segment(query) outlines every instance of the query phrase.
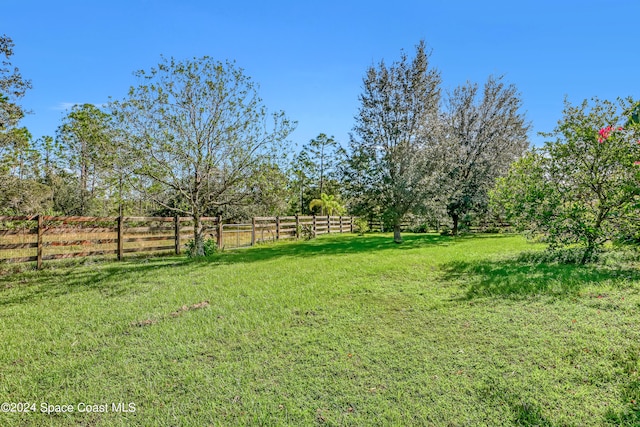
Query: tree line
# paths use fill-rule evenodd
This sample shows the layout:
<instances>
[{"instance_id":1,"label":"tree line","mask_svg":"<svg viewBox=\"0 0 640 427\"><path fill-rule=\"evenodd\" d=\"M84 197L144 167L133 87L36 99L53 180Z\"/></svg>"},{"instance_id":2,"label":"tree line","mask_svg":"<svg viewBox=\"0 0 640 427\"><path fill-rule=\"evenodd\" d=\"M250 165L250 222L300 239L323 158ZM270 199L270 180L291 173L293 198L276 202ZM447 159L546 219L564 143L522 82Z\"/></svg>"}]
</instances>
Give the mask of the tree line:
<instances>
[{"instance_id":1,"label":"tree line","mask_svg":"<svg viewBox=\"0 0 640 427\"><path fill-rule=\"evenodd\" d=\"M0 55L4 57L0 74L0 175L5 184L0 192L2 214L54 213L64 215L177 215L193 217L196 252L204 246L200 217L221 215L229 220L241 220L252 216L320 213L335 214L348 213L379 219L394 232L394 241L401 242L400 225L409 215L448 221L453 234L474 218L497 216L514 219L512 212L489 202L499 198L497 188L518 188L508 181L532 158L528 138L530 126L522 110L522 99L515 86L490 75L482 85L470 81L450 91L443 91L440 73L432 66L424 42L418 43L412 56L403 51L397 61L372 65L366 70L352 134L346 146L323 132L295 151L289 139L297 124L283 112L269 112L260 98L257 84L232 61L221 62L208 57L181 60L163 57L157 66L135 73L138 82L124 98L100 107L89 104L76 105L66 114L54 135L34 140L20 122L26 112L19 102L31 85L10 62L14 45L9 36L0 38Z\"/></svg>"}]
</instances>

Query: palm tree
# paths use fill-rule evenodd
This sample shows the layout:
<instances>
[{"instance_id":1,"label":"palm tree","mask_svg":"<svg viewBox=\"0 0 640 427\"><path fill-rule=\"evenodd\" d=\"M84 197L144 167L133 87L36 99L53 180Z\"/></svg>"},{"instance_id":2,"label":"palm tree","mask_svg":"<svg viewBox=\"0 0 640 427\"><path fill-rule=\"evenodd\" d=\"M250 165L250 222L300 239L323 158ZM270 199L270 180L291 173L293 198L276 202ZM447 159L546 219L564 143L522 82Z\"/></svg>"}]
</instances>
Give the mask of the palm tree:
<instances>
[{"instance_id":1,"label":"palm tree","mask_svg":"<svg viewBox=\"0 0 640 427\"><path fill-rule=\"evenodd\" d=\"M309 208L313 209L320 206L322 215L340 215L344 213L346 209L341 204L335 197L334 195L328 195L322 192L320 199L313 199L310 203Z\"/></svg>"}]
</instances>

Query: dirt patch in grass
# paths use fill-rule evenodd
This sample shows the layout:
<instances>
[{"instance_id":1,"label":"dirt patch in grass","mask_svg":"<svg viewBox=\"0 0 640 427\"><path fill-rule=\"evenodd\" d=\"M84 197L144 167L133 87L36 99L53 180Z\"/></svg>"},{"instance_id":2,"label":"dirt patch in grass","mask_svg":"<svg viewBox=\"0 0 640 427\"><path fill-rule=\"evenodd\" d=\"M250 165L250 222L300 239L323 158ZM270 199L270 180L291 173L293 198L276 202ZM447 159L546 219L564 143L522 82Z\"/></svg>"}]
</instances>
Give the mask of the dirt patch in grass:
<instances>
[{"instance_id":1,"label":"dirt patch in grass","mask_svg":"<svg viewBox=\"0 0 640 427\"><path fill-rule=\"evenodd\" d=\"M170 316L174 318L179 316L186 312L205 308L209 306L209 301L203 301L190 305L183 305L177 310L171 313ZM143 320L131 322L130 326L137 327L144 327L153 325L158 323L161 319L147 319Z\"/></svg>"}]
</instances>

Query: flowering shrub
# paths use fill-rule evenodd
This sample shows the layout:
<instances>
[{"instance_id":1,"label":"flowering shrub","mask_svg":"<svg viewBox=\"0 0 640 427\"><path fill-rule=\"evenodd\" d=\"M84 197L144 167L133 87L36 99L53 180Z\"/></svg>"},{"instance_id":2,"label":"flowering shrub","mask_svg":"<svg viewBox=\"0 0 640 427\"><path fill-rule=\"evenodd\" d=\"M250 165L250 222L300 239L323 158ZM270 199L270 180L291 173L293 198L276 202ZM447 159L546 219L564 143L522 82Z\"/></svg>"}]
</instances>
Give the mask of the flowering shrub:
<instances>
[{"instance_id":1,"label":"flowering shrub","mask_svg":"<svg viewBox=\"0 0 640 427\"><path fill-rule=\"evenodd\" d=\"M610 137L615 130L619 132L625 131L623 127L618 127L618 128L614 130L614 127L610 125L607 126L603 127L598 131L598 142L602 144L604 142ZM635 160L634 165L639 166L640 166L640 161L636 161ZM636 143L640 145L640 140L639 139Z\"/></svg>"},{"instance_id":2,"label":"flowering shrub","mask_svg":"<svg viewBox=\"0 0 640 427\"><path fill-rule=\"evenodd\" d=\"M610 125L600 129L598 133L599 134L598 141L599 143L603 143L606 139L608 139L611 134L614 128Z\"/></svg>"},{"instance_id":3,"label":"flowering shrub","mask_svg":"<svg viewBox=\"0 0 640 427\"><path fill-rule=\"evenodd\" d=\"M633 100L603 101L594 99L591 106L587 100L578 106L566 105L563 118L554 132L546 135L554 138L515 163L506 177L499 179L492 195L492 205L504 210L507 220L532 235L541 236L555 249L577 245L582 249L581 264L593 260L608 241L614 241L626 236L635 235L640 229L637 220L640 192L639 147L637 143L640 130L640 123L628 114L631 109L640 104Z\"/></svg>"}]
</instances>

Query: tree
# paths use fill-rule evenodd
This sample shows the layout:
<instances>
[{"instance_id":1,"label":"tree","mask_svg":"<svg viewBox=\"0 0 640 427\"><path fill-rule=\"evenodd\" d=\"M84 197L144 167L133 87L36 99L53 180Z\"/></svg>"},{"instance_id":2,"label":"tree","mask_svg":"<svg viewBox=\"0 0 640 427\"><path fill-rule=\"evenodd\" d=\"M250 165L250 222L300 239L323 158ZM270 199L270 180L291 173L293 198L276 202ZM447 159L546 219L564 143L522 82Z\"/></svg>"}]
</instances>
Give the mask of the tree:
<instances>
[{"instance_id":1,"label":"tree","mask_svg":"<svg viewBox=\"0 0 640 427\"><path fill-rule=\"evenodd\" d=\"M13 53L14 44L12 39L3 34L0 38L0 102L0 176L3 184L0 190L0 211L7 213L35 213L45 209L50 199L48 187L40 184L36 181L38 170L39 159L37 151L33 149L31 142L31 135L25 127L19 127L19 122L25 116L25 111L19 103L20 100L31 87L31 82L23 78L18 68L13 66L10 60Z\"/></svg>"},{"instance_id":2,"label":"tree","mask_svg":"<svg viewBox=\"0 0 640 427\"><path fill-rule=\"evenodd\" d=\"M523 155L528 147L527 134L529 127L520 111L522 102L516 88L512 85L506 86L501 80L490 77L485 84L481 96L477 84L471 83L456 88L446 102L447 107L444 116L444 134L447 157L444 176L445 182L442 197L453 223L453 235L457 234L459 221L464 215L474 211L479 212L486 211L488 203L488 192L495 184L496 178L505 174L512 163Z\"/></svg>"},{"instance_id":3,"label":"tree","mask_svg":"<svg viewBox=\"0 0 640 427\"><path fill-rule=\"evenodd\" d=\"M640 136L640 129L635 125L625 128L625 123L629 123L630 106L636 103L631 98L616 102L593 100L591 106L587 100L577 107L565 102L564 116L554 131L546 136L557 138L545 143L544 147L529 154L514 164L506 177L500 178L492 196L492 202L505 211L508 220L516 223L520 229L543 235L553 248L578 243L584 248L580 263L588 262L604 243L619 236L637 216L640 192L640 169L634 166L634 161L640 157L640 146L637 142Z\"/></svg>"},{"instance_id":4,"label":"tree","mask_svg":"<svg viewBox=\"0 0 640 427\"><path fill-rule=\"evenodd\" d=\"M0 62L0 156L4 155L6 150L11 151L14 146L24 144L28 141L24 140L28 134L25 129L18 127L19 121L24 117L25 113L24 109L19 105L19 101L31 87L31 81L23 79L17 67L12 66L10 59L13 54L14 42L7 36L3 34L0 38L0 57L4 57Z\"/></svg>"},{"instance_id":5,"label":"tree","mask_svg":"<svg viewBox=\"0 0 640 427\"><path fill-rule=\"evenodd\" d=\"M252 217L259 216L280 216L286 214L292 195L288 176L283 172L278 164L272 163L265 163L256 168L255 172L249 181L249 185L247 197L240 203L226 206L219 211L224 217L234 221L241 221L245 222Z\"/></svg>"},{"instance_id":6,"label":"tree","mask_svg":"<svg viewBox=\"0 0 640 427\"><path fill-rule=\"evenodd\" d=\"M41 183L34 179L21 179L15 176L7 176L3 181L3 187L0 193L0 214L7 215L28 215L41 214L45 211L49 210L51 203L51 187Z\"/></svg>"},{"instance_id":7,"label":"tree","mask_svg":"<svg viewBox=\"0 0 640 427\"><path fill-rule=\"evenodd\" d=\"M111 131L111 116L91 104L74 105L71 110L64 119L57 132L57 142L62 151L62 155L70 169L76 171L79 183L79 206L72 212L81 215L86 215L90 210L90 203L97 195L100 185L105 183L105 175L113 170L113 165L115 161Z\"/></svg>"},{"instance_id":8,"label":"tree","mask_svg":"<svg viewBox=\"0 0 640 427\"><path fill-rule=\"evenodd\" d=\"M336 165L339 161L339 157L343 154L343 150L333 136L329 137L325 133L320 133L317 137L311 140L308 144L303 147L303 151L308 153L308 158L310 165L310 173L317 182L318 194L326 193L326 183L327 177L333 173Z\"/></svg>"},{"instance_id":9,"label":"tree","mask_svg":"<svg viewBox=\"0 0 640 427\"><path fill-rule=\"evenodd\" d=\"M237 205L251 194L251 182L264 163L273 163L278 150L294 127L294 123L288 120L282 112L273 114L271 124L267 122L268 114L257 93L256 85L232 63L220 63L208 57L190 60L163 59L156 68L135 73L142 81L138 87L131 88L127 99L112 103L111 108L118 121L118 126L128 139L123 151L130 162L127 168L140 180L138 187L153 201L177 214L190 215L194 220L195 255L203 255L203 232L201 218L207 212L218 211L226 206ZM175 193L186 203L171 206L163 197L168 192ZM164 190L159 193L148 191L152 186Z\"/></svg>"},{"instance_id":10,"label":"tree","mask_svg":"<svg viewBox=\"0 0 640 427\"><path fill-rule=\"evenodd\" d=\"M400 225L405 215L419 209L434 190L437 167L441 156L436 151L437 136L438 106L440 99L440 76L438 72L429 68L428 57L423 41L416 48L416 56L411 60L403 51L399 61L388 67L381 61L377 67L370 67L363 81L364 87L360 98L360 106L350 143L351 150L346 175L350 188L351 197L357 204L380 208L385 221L394 228L394 242L401 243Z\"/></svg>"},{"instance_id":11,"label":"tree","mask_svg":"<svg viewBox=\"0 0 640 427\"><path fill-rule=\"evenodd\" d=\"M293 159L290 165L289 173L292 177L290 184L295 195L291 202L291 212L304 214L311 200L320 198L322 193L340 195L343 187L339 181L339 168L344 161L345 151L333 137L320 132L317 137L309 141Z\"/></svg>"},{"instance_id":12,"label":"tree","mask_svg":"<svg viewBox=\"0 0 640 427\"><path fill-rule=\"evenodd\" d=\"M345 211L345 207L339 202L334 195L328 195L322 192L320 199L315 199L310 202L310 209L312 210L318 207L321 209L321 213L332 216L337 214L342 215Z\"/></svg>"},{"instance_id":13,"label":"tree","mask_svg":"<svg viewBox=\"0 0 640 427\"><path fill-rule=\"evenodd\" d=\"M289 183L292 189L292 193L295 193L295 197L293 197L291 202L293 213L305 214L305 207L309 203L305 203L313 198L310 194L310 185L312 178L311 177L313 166L308 153L304 149L293 158L289 167L289 173L292 178Z\"/></svg>"}]
</instances>

